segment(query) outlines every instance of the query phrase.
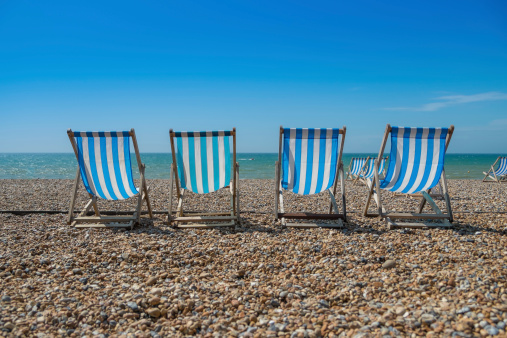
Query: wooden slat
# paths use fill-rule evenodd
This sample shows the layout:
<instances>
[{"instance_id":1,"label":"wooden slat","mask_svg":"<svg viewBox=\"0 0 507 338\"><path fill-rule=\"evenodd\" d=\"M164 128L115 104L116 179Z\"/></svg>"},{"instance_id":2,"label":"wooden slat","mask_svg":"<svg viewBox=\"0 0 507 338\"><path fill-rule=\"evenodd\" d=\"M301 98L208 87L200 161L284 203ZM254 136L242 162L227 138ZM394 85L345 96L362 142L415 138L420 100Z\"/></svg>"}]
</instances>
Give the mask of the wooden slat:
<instances>
[{"instance_id":1,"label":"wooden slat","mask_svg":"<svg viewBox=\"0 0 507 338\"><path fill-rule=\"evenodd\" d=\"M199 212L189 212L183 214L182 217L202 216L225 216L230 215L230 212L213 212L209 213Z\"/></svg>"},{"instance_id":2,"label":"wooden slat","mask_svg":"<svg viewBox=\"0 0 507 338\"><path fill-rule=\"evenodd\" d=\"M134 222L135 221L132 221L128 223L116 223L96 224L75 224L74 227L77 228L129 228L133 226Z\"/></svg>"},{"instance_id":3,"label":"wooden slat","mask_svg":"<svg viewBox=\"0 0 507 338\"><path fill-rule=\"evenodd\" d=\"M280 218L281 217L295 219L327 219L331 220L336 219L342 219L344 216L341 214L327 214L307 213L278 213L278 217Z\"/></svg>"},{"instance_id":4,"label":"wooden slat","mask_svg":"<svg viewBox=\"0 0 507 338\"><path fill-rule=\"evenodd\" d=\"M101 217L93 216L87 216L79 217L75 218L75 221L82 222L87 222L91 223L96 222L102 223L109 222L130 222L131 220L135 220L137 215L133 216L99 216Z\"/></svg>"},{"instance_id":5,"label":"wooden slat","mask_svg":"<svg viewBox=\"0 0 507 338\"><path fill-rule=\"evenodd\" d=\"M386 218L387 223L390 229L399 228L424 228L429 227L434 228L441 227L445 227L447 228L452 227L452 224L447 221L435 223L420 223L398 222L393 222L390 218Z\"/></svg>"},{"instance_id":6,"label":"wooden slat","mask_svg":"<svg viewBox=\"0 0 507 338\"><path fill-rule=\"evenodd\" d=\"M175 227L178 228L209 228L211 229L217 227L226 227L235 226L235 222L233 221L226 223L206 224L199 223L183 224L179 224Z\"/></svg>"},{"instance_id":7,"label":"wooden slat","mask_svg":"<svg viewBox=\"0 0 507 338\"><path fill-rule=\"evenodd\" d=\"M332 224L326 223L286 223L285 225L286 227L301 228L343 228L343 223L341 219L336 223Z\"/></svg>"},{"instance_id":8,"label":"wooden slat","mask_svg":"<svg viewBox=\"0 0 507 338\"><path fill-rule=\"evenodd\" d=\"M388 214L383 213L381 217L388 217L394 219L448 219L450 215L440 214L431 214L409 213L386 213Z\"/></svg>"},{"instance_id":9,"label":"wooden slat","mask_svg":"<svg viewBox=\"0 0 507 338\"><path fill-rule=\"evenodd\" d=\"M182 216L184 217L176 217L172 218L172 221L183 222L211 222L216 221L235 220L237 216L190 216L186 217Z\"/></svg>"}]
</instances>

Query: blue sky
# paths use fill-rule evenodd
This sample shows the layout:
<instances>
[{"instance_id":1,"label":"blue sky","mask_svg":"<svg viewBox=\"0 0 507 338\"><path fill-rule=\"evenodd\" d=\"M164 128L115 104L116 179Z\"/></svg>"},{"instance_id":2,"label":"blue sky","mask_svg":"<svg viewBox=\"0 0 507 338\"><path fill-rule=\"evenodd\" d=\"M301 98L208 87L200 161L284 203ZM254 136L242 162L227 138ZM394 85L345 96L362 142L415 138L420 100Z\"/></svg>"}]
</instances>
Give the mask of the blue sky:
<instances>
[{"instance_id":1,"label":"blue sky","mask_svg":"<svg viewBox=\"0 0 507 338\"><path fill-rule=\"evenodd\" d=\"M278 127L324 127L347 126L345 152L377 152L386 123L408 126L447 126L453 123L456 128L449 152L507 153L507 3L503 1L293 1L99 1L0 1L0 152L72 152L65 130L123 130L135 127L141 152L169 152L168 130L205 130L238 128L238 152L277 152Z\"/></svg>"}]
</instances>

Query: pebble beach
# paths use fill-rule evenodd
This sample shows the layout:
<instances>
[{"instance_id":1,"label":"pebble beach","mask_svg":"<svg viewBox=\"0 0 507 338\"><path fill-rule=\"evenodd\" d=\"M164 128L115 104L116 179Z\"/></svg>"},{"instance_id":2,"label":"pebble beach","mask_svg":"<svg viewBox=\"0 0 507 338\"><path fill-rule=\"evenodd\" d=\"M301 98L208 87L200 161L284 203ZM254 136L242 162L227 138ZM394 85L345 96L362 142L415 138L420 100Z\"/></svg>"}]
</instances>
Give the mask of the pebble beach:
<instances>
[{"instance_id":1,"label":"pebble beach","mask_svg":"<svg viewBox=\"0 0 507 338\"><path fill-rule=\"evenodd\" d=\"M134 230L112 229L76 229L66 224L68 215L35 213L23 215L0 212L0 336L72 337L113 336L147 337L180 336L229 337L279 337L462 336L506 336L507 317L507 185L470 180L449 180L449 188L454 215L453 228L409 229L389 230L383 220L362 217L367 191L365 185L346 182L348 222L340 229L284 229L273 220L274 184L272 180L240 180L241 224L234 229L175 229L165 224L169 195L169 180L148 180L153 210L158 212L151 221L145 214ZM71 180L0 180L0 210L67 210L73 184ZM286 211L328 212L330 198L324 193L306 198L284 193ZM215 194L186 196L185 203L188 210L228 210L229 196L224 190ZM414 210L418 200L383 193L387 209L401 211ZM121 202L98 202L101 210L134 211L136 199ZM77 208L82 208L86 202L85 188L80 187Z\"/></svg>"}]
</instances>

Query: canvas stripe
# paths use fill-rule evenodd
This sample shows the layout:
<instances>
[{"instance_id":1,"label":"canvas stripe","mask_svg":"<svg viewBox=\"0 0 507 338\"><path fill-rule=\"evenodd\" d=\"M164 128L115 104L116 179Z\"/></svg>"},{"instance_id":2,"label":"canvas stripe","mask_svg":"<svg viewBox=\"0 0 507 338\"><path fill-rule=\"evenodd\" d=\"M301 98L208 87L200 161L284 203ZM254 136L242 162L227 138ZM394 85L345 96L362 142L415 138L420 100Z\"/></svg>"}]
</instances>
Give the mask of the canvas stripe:
<instances>
[{"instance_id":1,"label":"canvas stripe","mask_svg":"<svg viewBox=\"0 0 507 338\"><path fill-rule=\"evenodd\" d=\"M108 199L115 200L117 199L112 186L110 177L109 173L108 158L108 154L106 137L99 137L99 143L100 151L99 149L100 163L100 170L102 173L103 180L105 184L105 191L109 197Z\"/></svg>"},{"instance_id":2,"label":"canvas stripe","mask_svg":"<svg viewBox=\"0 0 507 338\"><path fill-rule=\"evenodd\" d=\"M420 136L418 139L418 134L420 131L422 135L422 129L416 128L410 128L410 134L408 138L409 147L408 152L407 164L406 168L404 172L404 176L403 180L400 185L396 190L400 192L405 192L405 188L408 186L410 188L409 184L415 180L415 176L418 171L418 166L419 162L416 163L416 160L419 161L420 155Z\"/></svg>"},{"instance_id":3,"label":"canvas stripe","mask_svg":"<svg viewBox=\"0 0 507 338\"><path fill-rule=\"evenodd\" d=\"M129 180L127 173L125 154L124 145L124 138L120 136L121 137L117 137L118 147L118 161L121 178L122 182L128 182ZM126 191L127 195L132 196L134 195L129 184L128 183L124 183L123 185ZM130 160L129 163L130 165Z\"/></svg>"},{"instance_id":4,"label":"canvas stripe","mask_svg":"<svg viewBox=\"0 0 507 338\"><path fill-rule=\"evenodd\" d=\"M431 158L428 157L428 139L430 131L429 128L423 128L422 131L421 136L419 153L420 161L418 169L416 173L416 176L409 186L404 192L410 194L414 192L420 185L423 179L424 175L427 165L428 161L431 161Z\"/></svg>"},{"instance_id":5,"label":"canvas stripe","mask_svg":"<svg viewBox=\"0 0 507 338\"><path fill-rule=\"evenodd\" d=\"M400 174L402 166L402 161L404 149L404 143L403 138L404 128L393 127L392 134L391 144L392 150L390 157L395 161L390 164L394 164L393 171L390 172L389 178L383 181L388 183L386 185L382 184L381 187L390 191L396 183Z\"/></svg>"},{"instance_id":6,"label":"canvas stripe","mask_svg":"<svg viewBox=\"0 0 507 338\"><path fill-rule=\"evenodd\" d=\"M213 147L214 137L213 137L211 132L207 132L206 137L206 145L207 167L207 179L208 183L207 188L208 192L211 192L215 190L214 173L214 166Z\"/></svg>"},{"instance_id":7,"label":"canvas stripe","mask_svg":"<svg viewBox=\"0 0 507 338\"><path fill-rule=\"evenodd\" d=\"M130 137L126 134L122 137L123 141L123 148L125 163L125 167L127 175L127 182L132 194L132 196L137 194L138 192L133 179L132 167L130 157Z\"/></svg>"},{"instance_id":8,"label":"canvas stripe","mask_svg":"<svg viewBox=\"0 0 507 338\"><path fill-rule=\"evenodd\" d=\"M219 151L218 136L213 136L212 140L213 156L213 191L219 190L220 186L220 168L219 155Z\"/></svg>"},{"instance_id":9,"label":"canvas stripe","mask_svg":"<svg viewBox=\"0 0 507 338\"><path fill-rule=\"evenodd\" d=\"M113 152L112 139L110 136L104 138L104 141L106 150L105 154L106 162L106 168L109 184L111 188L110 194L116 200L123 199L123 197L120 192L118 188L116 179L115 174L113 158Z\"/></svg>"},{"instance_id":10,"label":"canvas stripe","mask_svg":"<svg viewBox=\"0 0 507 338\"><path fill-rule=\"evenodd\" d=\"M221 177L223 177L223 182L224 180L223 186L226 186L230 184L231 180L231 168L230 147L230 137L227 136L226 137L224 133L222 137L223 138L223 142L224 148L223 152L224 162L224 168L222 172L221 173Z\"/></svg>"},{"instance_id":11,"label":"canvas stripe","mask_svg":"<svg viewBox=\"0 0 507 338\"><path fill-rule=\"evenodd\" d=\"M327 129L319 129L319 136L316 140L315 148L318 148L318 161L315 161L317 168L313 171L318 173L316 175L316 184L312 189L310 193L314 194L322 191L323 179L324 174L324 170L326 166L326 143Z\"/></svg>"},{"instance_id":12,"label":"canvas stripe","mask_svg":"<svg viewBox=\"0 0 507 338\"><path fill-rule=\"evenodd\" d=\"M194 171L192 176L195 181L195 185L197 190L195 192L199 193L203 193L202 161L201 156L201 140L200 136L195 135L199 133L194 133L194 135L193 139L194 145L193 149L194 151L194 155L193 153L194 159L195 171Z\"/></svg>"},{"instance_id":13,"label":"canvas stripe","mask_svg":"<svg viewBox=\"0 0 507 338\"><path fill-rule=\"evenodd\" d=\"M300 192L299 191L300 181L300 177L302 174L301 168L302 148L301 143L302 145L302 129L295 129L295 133L296 135L294 151L295 156L294 163L294 172L292 178L293 182L293 186L292 191L296 193Z\"/></svg>"},{"instance_id":14,"label":"canvas stripe","mask_svg":"<svg viewBox=\"0 0 507 338\"><path fill-rule=\"evenodd\" d=\"M187 178L187 172L186 174L187 166L185 165L184 158L184 154L188 154L188 153L184 151L183 141L183 137L176 137L176 158L177 164L178 174L180 181L180 185L182 189L188 189Z\"/></svg>"},{"instance_id":15,"label":"canvas stripe","mask_svg":"<svg viewBox=\"0 0 507 338\"><path fill-rule=\"evenodd\" d=\"M306 146L307 146L305 166L306 170L305 177L305 184L302 190L303 194L305 195L309 194L312 182L312 178L314 154L314 129L307 129Z\"/></svg>"},{"instance_id":16,"label":"canvas stripe","mask_svg":"<svg viewBox=\"0 0 507 338\"><path fill-rule=\"evenodd\" d=\"M88 150L88 138L83 139L82 137L77 138L78 149L78 153L80 165L81 176L86 189L91 195L97 196L97 192L93 183L93 178L91 177L91 173L89 169Z\"/></svg>"},{"instance_id":17,"label":"canvas stripe","mask_svg":"<svg viewBox=\"0 0 507 338\"><path fill-rule=\"evenodd\" d=\"M296 169L296 129L290 129L288 133L289 134L288 149L289 162L288 163L288 172L287 176L288 184L287 189L292 191L295 185Z\"/></svg>"},{"instance_id":18,"label":"canvas stripe","mask_svg":"<svg viewBox=\"0 0 507 338\"><path fill-rule=\"evenodd\" d=\"M337 170L338 162L338 145L339 133L339 129L333 129L332 132L332 140L331 145L332 149L331 154L331 160L329 165L330 169L329 179L327 187L324 189L327 189L331 187L334 183L336 179Z\"/></svg>"},{"instance_id":19,"label":"canvas stripe","mask_svg":"<svg viewBox=\"0 0 507 338\"><path fill-rule=\"evenodd\" d=\"M503 176L507 174L507 158L500 158L500 163L497 170L493 173L497 176Z\"/></svg>"},{"instance_id":20,"label":"canvas stripe","mask_svg":"<svg viewBox=\"0 0 507 338\"><path fill-rule=\"evenodd\" d=\"M187 149L188 153L188 159L189 167L188 167L190 187L193 192L198 193L199 191L197 186L196 171L196 163L195 146L195 142L193 132L189 132L188 134L193 136L187 137L188 147Z\"/></svg>"},{"instance_id":21,"label":"canvas stripe","mask_svg":"<svg viewBox=\"0 0 507 338\"><path fill-rule=\"evenodd\" d=\"M113 165L115 185L120 193L116 196L121 196L121 199L125 199L131 196L125 191L124 182L122 178L120 167L118 148L118 135L110 138L111 142L111 151L112 157L111 161Z\"/></svg>"},{"instance_id":22,"label":"canvas stripe","mask_svg":"<svg viewBox=\"0 0 507 338\"><path fill-rule=\"evenodd\" d=\"M443 165L443 148L441 148L441 143L440 136L441 130L435 130L435 136L432 141L433 141L433 153L431 169L427 182L423 189L426 190L437 184L438 182L441 170L439 170L440 164L441 162Z\"/></svg>"},{"instance_id":23,"label":"canvas stripe","mask_svg":"<svg viewBox=\"0 0 507 338\"><path fill-rule=\"evenodd\" d=\"M325 146L325 165L323 171L323 182L319 192L328 189L330 185L329 182L334 173L330 173L332 165L333 141L334 143L333 134L333 129L327 129L326 135Z\"/></svg>"},{"instance_id":24,"label":"canvas stripe","mask_svg":"<svg viewBox=\"0 0 507 338\"><path fill-rule=\"evenodd\" d=\"M97 162L97 158L96 153L100 150L99 145L95 137L88 137L88 152L89 166L91 174L94 184L98 196L104 199L108 199L103 191L103 187L100 181L100 177L97 169L98 167ZM98 159L100 161L100 155Z\"/></svg>"}]
</instances>

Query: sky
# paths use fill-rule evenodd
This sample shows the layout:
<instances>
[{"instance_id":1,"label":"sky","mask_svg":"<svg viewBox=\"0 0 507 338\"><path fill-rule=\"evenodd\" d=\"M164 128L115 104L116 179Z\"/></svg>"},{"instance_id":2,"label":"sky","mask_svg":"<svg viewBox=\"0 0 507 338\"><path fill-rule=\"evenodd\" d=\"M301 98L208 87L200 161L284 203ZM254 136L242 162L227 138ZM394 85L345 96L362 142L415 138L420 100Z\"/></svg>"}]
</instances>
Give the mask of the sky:
<instances>
[{"instance_id":1,"label":"sky","mask_svg":"<svg viewBox=\"0 0 507 338\"><path fill-rule=\"evenodd\" d=\"M400 126L437 127L456 126L449 153L507 153L507 2L502 0L348 1L50 1L0 0L0 152L73 152L66 133L68 128L78 131L128 130L135 128L141 152L170 152L168 130L222 130L237 127L237 152L278 152L278 127L347 127L344 152L377 152L387 123Z\"/></svg>"}]
</instances>

